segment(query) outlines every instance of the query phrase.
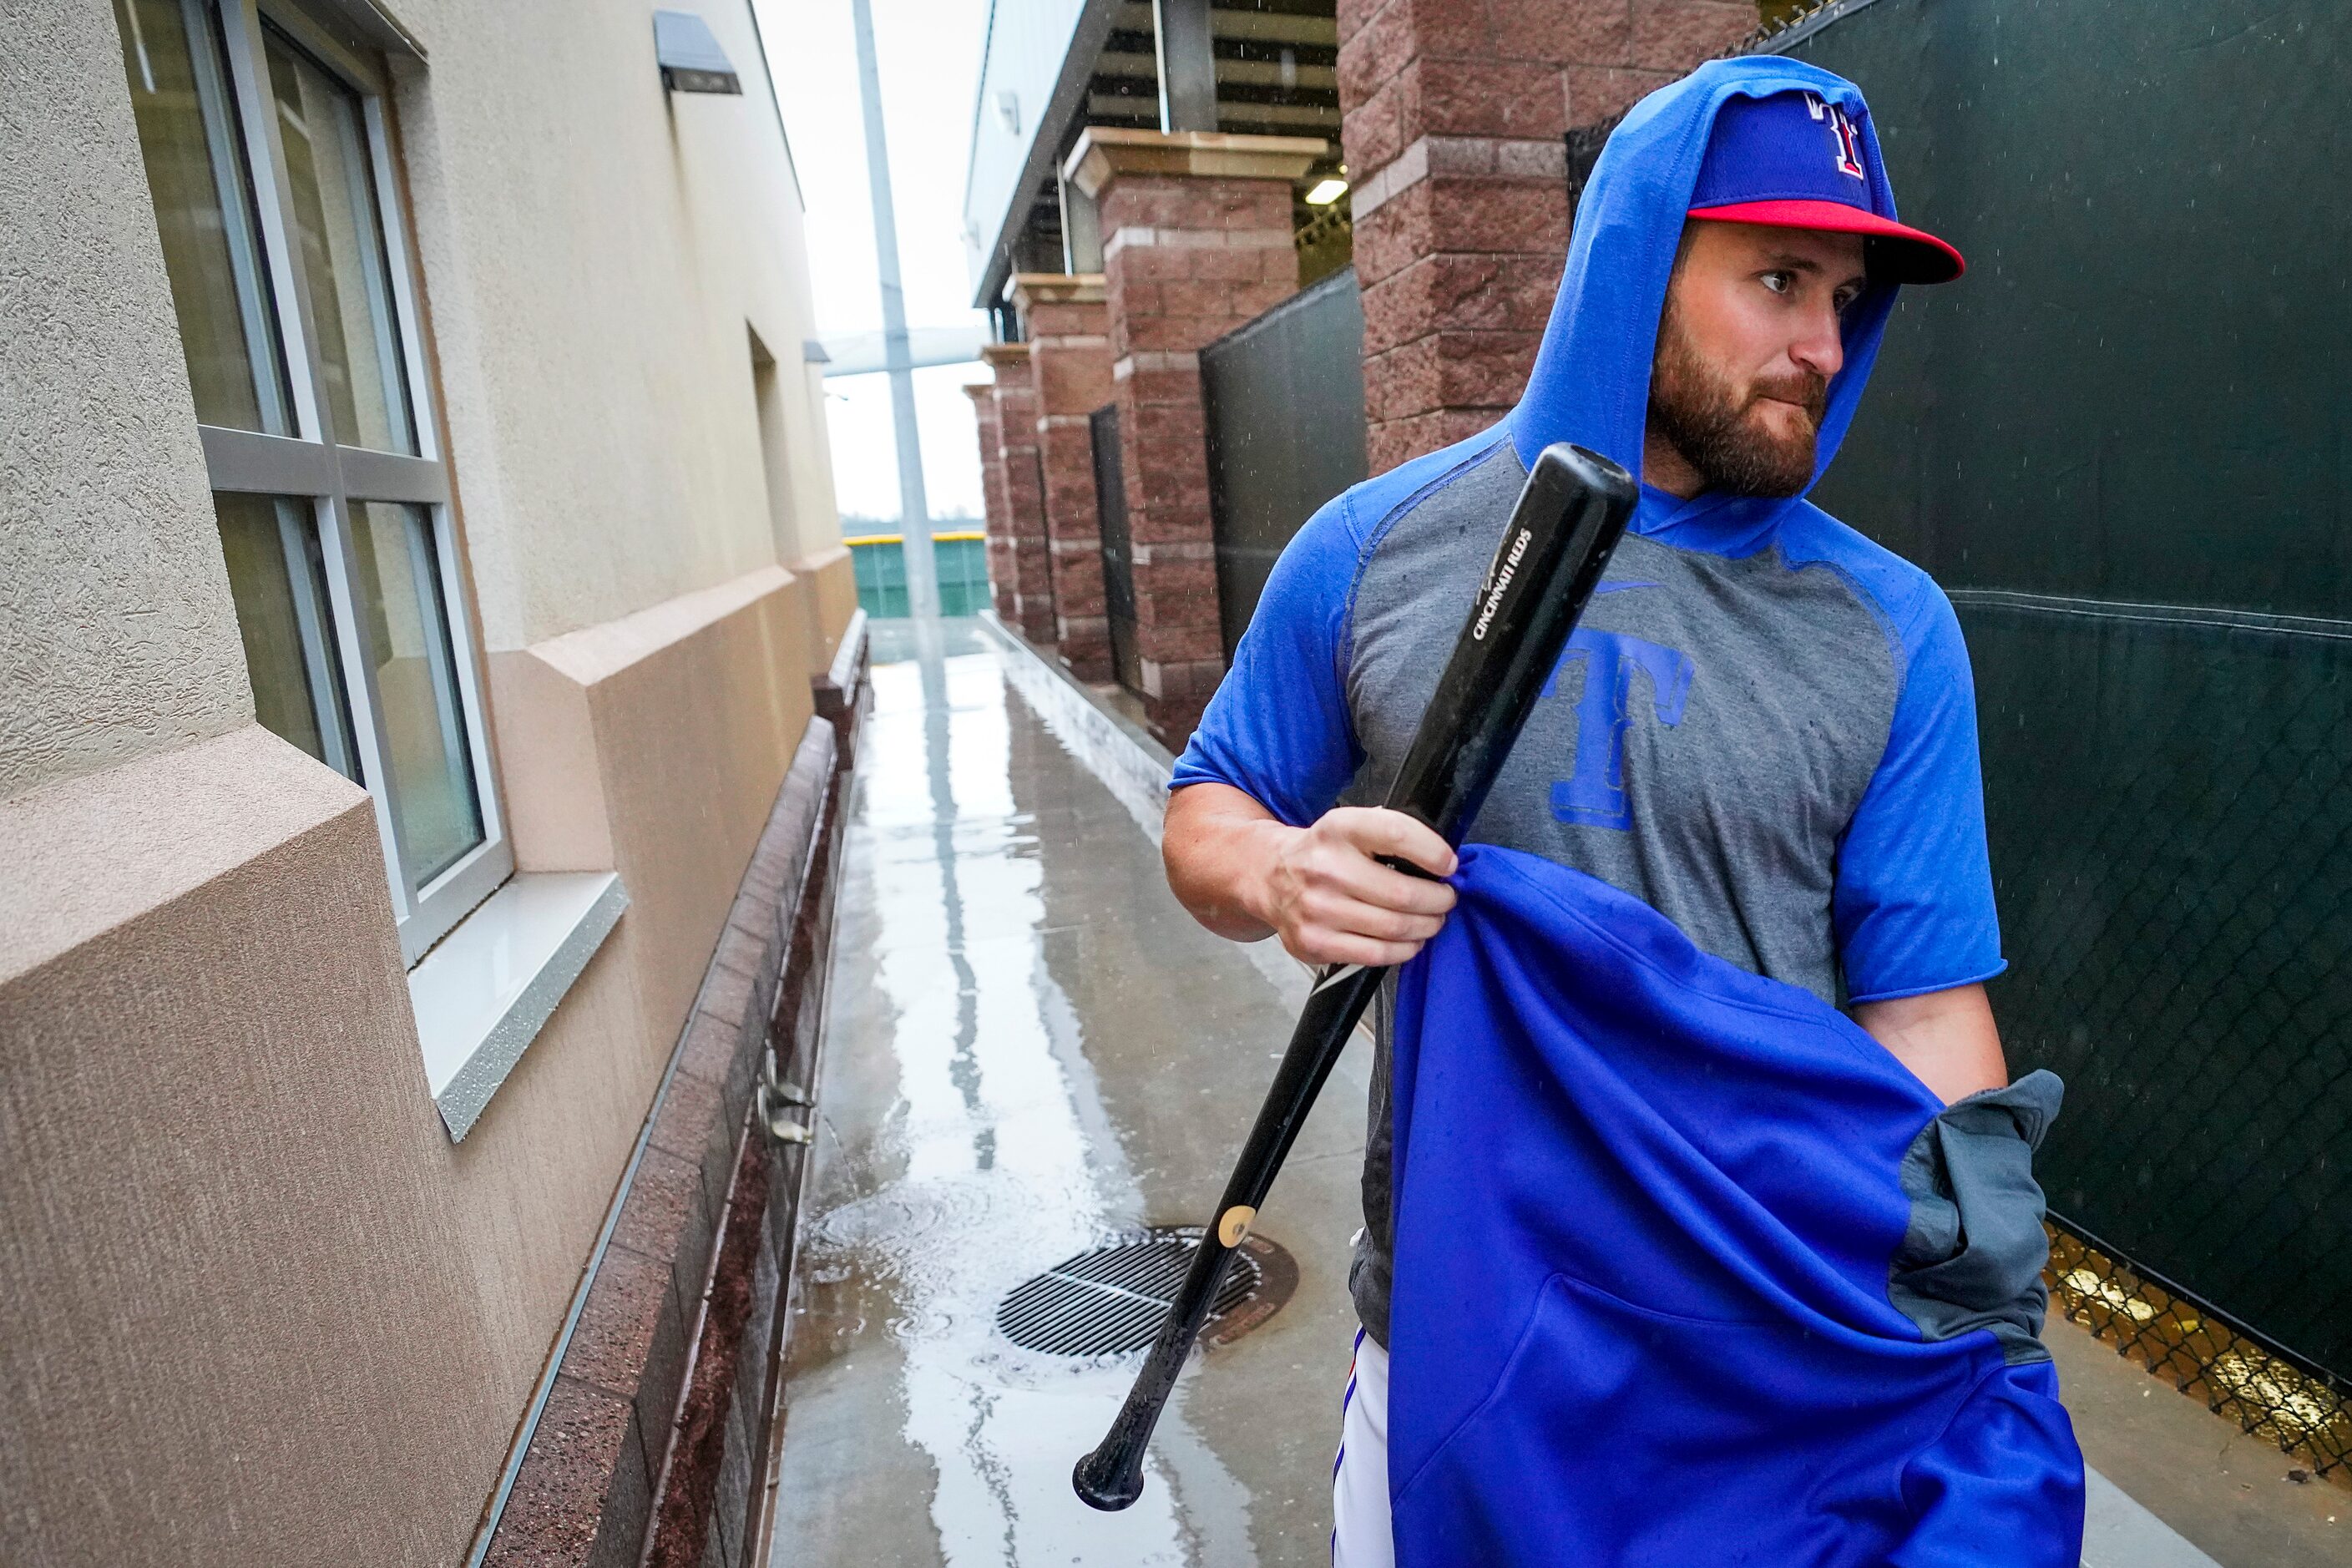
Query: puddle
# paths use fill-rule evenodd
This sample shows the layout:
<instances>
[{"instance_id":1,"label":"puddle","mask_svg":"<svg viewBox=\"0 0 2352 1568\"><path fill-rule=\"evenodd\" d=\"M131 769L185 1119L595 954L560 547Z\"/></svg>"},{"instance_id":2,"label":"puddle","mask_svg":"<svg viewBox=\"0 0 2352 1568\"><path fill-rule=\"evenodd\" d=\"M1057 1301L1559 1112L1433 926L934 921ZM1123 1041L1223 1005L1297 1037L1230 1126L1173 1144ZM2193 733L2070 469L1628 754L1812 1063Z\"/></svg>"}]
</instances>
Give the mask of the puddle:
<instances>
[{"instance_id":1,"label":"puddle","mask_svg":"<svg viewBox=\"0 0 2352 1568\"><path fill-rule=\"evenodd\" d=\"M787 1402L778 1563L926 1562L952 1565L1104 1564L1106 1568L1219 1568L1251 1563L1248 1493L1187 1425L1181 1400L1163 1421L1144 1498L1125 1514L1101 1515L1078 1503L1068 1487L1071 1464L1100 1437L1129 1385L1132 1360L1079 1363L1016 1348L993 1330L995 1302L1024 1278L1139 1221L1144 1205L1081 1047L1076 1015L1049 970L1035 821L1014 802L1008 697L995 658L980 651L877 667L845 887L835 999L823 1098L829 1139L812 1180ZM894 1464L864 1467L856 1449L886 1458L892 1436L902 1446ZM921 1468L929 1470L928 1499L908 1494ZM908 1529L913 1511L926 1510L928 1530Z\"/></svg>"}]
</instances>

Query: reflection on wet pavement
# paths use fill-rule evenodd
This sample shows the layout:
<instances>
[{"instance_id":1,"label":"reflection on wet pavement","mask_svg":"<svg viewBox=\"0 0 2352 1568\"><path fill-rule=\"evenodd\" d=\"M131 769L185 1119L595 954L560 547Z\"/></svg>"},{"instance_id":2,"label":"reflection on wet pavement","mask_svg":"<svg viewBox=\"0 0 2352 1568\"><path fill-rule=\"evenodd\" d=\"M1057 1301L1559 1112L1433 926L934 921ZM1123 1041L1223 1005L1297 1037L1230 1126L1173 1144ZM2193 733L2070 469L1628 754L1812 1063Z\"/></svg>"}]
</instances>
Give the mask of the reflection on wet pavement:
<instances>
[{"instance_id":1,"label":"reflection on wet pavement","mask_svg":"<svg viewBox=\"0 0 2352 1568\"><path fill-rule=\"evenodd\" d=\"M1155 846L1006 682L997 653L950 628L945 652L877 666L850 824L820 1101L821 1140L810 1176L788 1359L774 1563L1212 1565L1328 1563L1328 1468L1351 1328L1343 1286L1362 1136L1362 1063L1342 1068L1287 1168L1262 1227L1299 1258L1298 1294L1267 1324L1197 1361L1160 1429L1145 1497L1127 1514L1096 1514L1070 1494L1070 1465L1099 1437L1129 1384L1131 1360L1080 1363L1018 1349L993 1330L995 1302L1026 1277L1116 1232L1147 1223L1197 1223L1210 1205L1289 1029L1291 1007L1248 955L1195 928L1165 890Z\"/></svg>"}]
</instances>

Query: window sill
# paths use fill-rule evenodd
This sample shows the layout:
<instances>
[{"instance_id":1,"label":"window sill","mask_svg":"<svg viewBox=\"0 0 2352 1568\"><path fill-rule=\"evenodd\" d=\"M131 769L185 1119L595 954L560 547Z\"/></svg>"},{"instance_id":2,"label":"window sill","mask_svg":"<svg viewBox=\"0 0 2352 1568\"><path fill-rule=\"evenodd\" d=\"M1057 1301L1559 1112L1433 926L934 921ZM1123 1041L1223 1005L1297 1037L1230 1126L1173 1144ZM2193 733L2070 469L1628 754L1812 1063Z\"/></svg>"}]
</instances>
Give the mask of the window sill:
<instances>
[{"instance_id":1,"label":"window sill","mask_svg":"<svg viewBox=\"0 0 2352 1568\"><path fill-rule=\"evenodd\" d=\"M617 875L610 871L518 874L462 921L408 975L429 1088L453 1143L464 1138L614 926L629 900Z\"/></svg>"}]
</instances>

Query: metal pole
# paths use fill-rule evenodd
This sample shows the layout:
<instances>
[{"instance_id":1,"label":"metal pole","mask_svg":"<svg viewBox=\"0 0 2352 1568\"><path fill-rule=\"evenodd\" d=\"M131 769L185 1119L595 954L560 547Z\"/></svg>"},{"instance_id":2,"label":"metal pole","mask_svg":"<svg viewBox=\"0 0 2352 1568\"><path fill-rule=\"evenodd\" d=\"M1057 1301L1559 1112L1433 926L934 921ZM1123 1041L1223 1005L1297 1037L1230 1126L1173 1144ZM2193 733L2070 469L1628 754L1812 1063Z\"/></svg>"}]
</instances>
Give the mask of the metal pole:
<instances>
[{"instance_id":1,"label":"metal pole","mask_svg":"<svg viewBox=\"0 0 2352 1568\"><path fill-rule=\"evenodd\" d=\"M1160 118L1162 132L1214 132L1218 130L1214 64L1209 0L1153 0L1154 28L1160 82Z\"/></svg>"},{"instance_id":2,"label":"metal pole","mask_svg":"<svg viewBox=\"0 0 2352 1568\"><path fill-rule=\"evenodd\" d=\"M918 622L937 618L940 609L931 524L924 482L912 384L912 355L906 317L870 0L852 0L883 320L885 362L891 392L901 506L902 547L911 614Z\"/></svg>"}]
</instances>

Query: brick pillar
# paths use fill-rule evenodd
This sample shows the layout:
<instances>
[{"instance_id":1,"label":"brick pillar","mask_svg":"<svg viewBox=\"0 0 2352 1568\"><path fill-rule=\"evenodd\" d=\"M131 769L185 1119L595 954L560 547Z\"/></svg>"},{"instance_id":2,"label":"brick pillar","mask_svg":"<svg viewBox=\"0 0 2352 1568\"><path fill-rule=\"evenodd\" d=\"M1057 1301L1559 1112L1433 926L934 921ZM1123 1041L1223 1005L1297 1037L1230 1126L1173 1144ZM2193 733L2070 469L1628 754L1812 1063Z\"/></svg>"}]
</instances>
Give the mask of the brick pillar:
<instances>
[{"instance_id":1,"label":"brick pillar","mask_svg":"<svg viewBox=\"0 0 2352 1568\"><path fill-rule=\"evenodd\" d=\"M1018 626L1018 583L1003 484L998 389L992 383L966 384L964 390L973 404L982 470L987 558L994 611L1007 626Z\"/></svg>"},{"instance_id":2,"label":"brick pillar","mask_svg":"<svg viewBox=\"0 0 2352 1568\"><path fill-rule=\"evenodd\" d=\"M1608 121L1644 94L1724 50L1758 25L1750 0L1338 0L1342 140L1351 180L1355 264L1363 296L1369 458L1374 473L1475 433L1506 412L1523 390L1564 264L1569 222L1564 132Z\"/></svg>"},{"instance_id":3,"label":"brick pillar","mask_svg":"<svg viewBox=\"0 0 2352 1568\"><path fill-rule=\"evenodd\" d=\"M1055 605L1054 639L1063 662L1081 679L1098 682L1111 679L1090 426L1091 413L1112 401L1113 386L1108 319L1102 275L1018 274L1013 277L1010 296L1021 316L1028 342L1036 414L1035 437Z\"/></svg>"},{"instance_id":4,"label":"brick pillar","mask_svg":"<svg viewBox=\"0 0 2352 1568\"><path fill-rule=\"evenodd\" d=\"M1223 673L1198 350L1297 292L1297 267L1292 235L1292 186L1327 147L1319 139L1137 131L1096 127L1083 132L1065 166L1065 175L1097 203L1100 216L1115 390L1136 594L1141 696L1151 730L1172 750L1181 749Z\"/></svg>"},{"instance_id":5,"label":"brick pillar","mask_svg":"<svg viewBox=\"0 0 2352 1568\"><path fill-rule=\"evenodd\" d=\"M1044 643L1052 640L1053 595L1045 557L1044 522L1037 477L1034 391L1029 370L1029 344L984 344L982 358L994 369L996 463L994 482L1000 487L1006 540L1001 554L1012 593L1009 605L1000 593L997 611L1007 626L1029 640ZM991 569L996 572L1000 555L991 534Z\"/></svg>"}]
</instances>

